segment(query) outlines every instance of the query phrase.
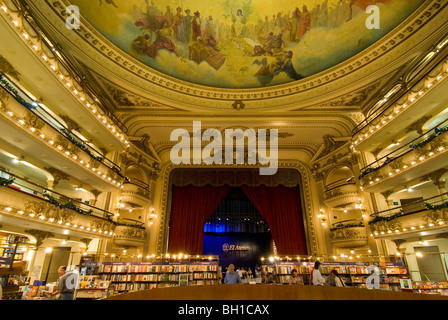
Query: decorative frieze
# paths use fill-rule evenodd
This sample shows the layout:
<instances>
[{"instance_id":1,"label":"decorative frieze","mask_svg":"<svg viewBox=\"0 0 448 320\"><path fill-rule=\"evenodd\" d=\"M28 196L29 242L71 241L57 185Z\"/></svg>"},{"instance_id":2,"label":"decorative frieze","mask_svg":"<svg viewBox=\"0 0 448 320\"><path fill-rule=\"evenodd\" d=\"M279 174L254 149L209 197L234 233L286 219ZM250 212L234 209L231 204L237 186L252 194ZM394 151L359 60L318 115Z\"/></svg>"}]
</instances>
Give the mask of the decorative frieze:
<instances>
[{"instance_id":1,"label":"decorative frieze","mask_svg":"<svg viewBox=\"0 0 448 320\"><path fill-rule=\"evenodd\" d=\"M366 246L368 244L368 240L365 227L349 227L345 228L342 228L334 230L330 232L330 240L333 245L337 248L357 248Z\"/></svg>"}]
</instances>

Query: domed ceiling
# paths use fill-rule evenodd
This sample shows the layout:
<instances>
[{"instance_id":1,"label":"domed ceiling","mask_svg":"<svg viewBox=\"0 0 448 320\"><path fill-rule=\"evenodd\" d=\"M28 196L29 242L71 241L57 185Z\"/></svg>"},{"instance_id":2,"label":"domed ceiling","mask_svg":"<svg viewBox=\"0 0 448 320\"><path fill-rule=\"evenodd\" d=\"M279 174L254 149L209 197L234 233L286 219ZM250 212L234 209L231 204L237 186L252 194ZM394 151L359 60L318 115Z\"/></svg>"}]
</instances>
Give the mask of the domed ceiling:
<instances>
[{"instance_id":1,"label":"domed ceiling","mask_svg":"<svg viewBox=\"0 0 448 320\"><path fill-rule=\"evenodd\" d=\"M216 1L194 0L126 0L70 0L71 4L78 6L83 17L106 38L123 51L153 69L171 77L195 84L211 87L233 89L260 88L290 83L308 77L332 67L352 57L373 44L409 17L425 0L304 0L300 3L288 0L232 0ZM365 26L370 14L365 12L367 6L376 4L380 10L380 29L369 29Z\"/></svg>"}]
</instances>

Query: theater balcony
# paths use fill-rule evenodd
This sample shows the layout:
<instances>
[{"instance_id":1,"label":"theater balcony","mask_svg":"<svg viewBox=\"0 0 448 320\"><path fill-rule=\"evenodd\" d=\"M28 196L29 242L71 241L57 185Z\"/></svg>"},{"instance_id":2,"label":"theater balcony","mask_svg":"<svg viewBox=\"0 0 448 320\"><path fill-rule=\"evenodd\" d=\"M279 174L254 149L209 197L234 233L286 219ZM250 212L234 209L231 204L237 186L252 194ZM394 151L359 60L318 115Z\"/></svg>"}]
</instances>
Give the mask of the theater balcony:
<instances>
[{"instance_id":1,"label":"theater balcony","mask_svg":"<svg viewBox=\"0 0 448 320\"><path fill-rule=\"evenodd\" d=\"M447 119L413 140L405 144L370 164L362 169L359 178L363 191L375 193L381 193L391 189L399 185L405 185L423 176L444 168L448 162L448 136L446 133L448 130L448 119Z\"/></svg>"},{"instance_id":2,"label":"theater balcony","mask_svg":"<svg viewBox=\"0 0 448 320\"><path fill-rule=\"evenodd\" d=\"M366 116L365 120L360 123L353 131L352 136L352 147L358 151L374 153L388 146L411 127L417 126L419 120L426 117L430 117L446 108L448 104L448 95L446 89L448 85L448 59L446 55L448 40L444 39L426 56L422 60L416 68L418 70L423 70L425 64L430 66L432 60L437 62L427 74L424 78L399 82L372 107ZM404 76L405 80L416 74L416 71L411 71L408 75Z\"/></svg>"},{"instance_id":3,"label":"theater balcony","mask_svg":"<svg viewBox=\"0 0 448 320\"><path fill-rule=\"evenodd\" d=\"M32 159L38 159L42 166L54 168L63 172L68 172L82 181L102 191L117 191L126 178L120 172L120 168L101 153L84 137L76 133L76 130L69 130L66 122L57 116L44 105L32 99L7 79L4 75L0 75L1 79L0 92L1 101L0 106L0 123L2 130L0 142L4 149L9 151L17 159L23 158Z\"/></svg>"},{"instance_id":4,"label":"theater balcony","mask_svg":"<svg viewBox=\"0 0 448 320\"><path fill-rule=\"evenodd\" d=\"M371 214L371 220L368 222L370 230L370 236L376 239L390 239L388 240L411 238L419 238L431 236L436 236L448 232L448 193L442 194L423 199L418 197L415 201L408 202L404 205L390 209Z\"/></svg>"},{"instance_id":5,"label":"theater balcony","mask_svg":"<svg viewBox=\"0 0 448 320\"><path fill-rule=\"evenodd\" d=\"M324 203L329 207L333 208L344 207L354 203L358 203L359 196L356 184L354 180L347 181L347 179L343 179L334 182L326 186L324 194Z\"/></svg>"},{"instance_id":6,"label":"theater balcony","mask_svg":"<svg viewBox=\"0 0 448 320\"><path fill-rule=\"evenodd\" d=\"M2 57L12 64L8 67L9 72L3 71L26 87L27 92L51 107L52 111L58 115L68 115L77 122L81 131L91 134L90 138L94 143L110 150L120 150L129 146L126 127L107 109L93 92L88 83L78 76L73 64L67 60L63 52L59 51L59 46L51 42L47 36L39 29L34 21L29 21L29 14L25 19L21 9L16 6L14 2L9 1L2 6L0 26L2 30L2 42L8 44L7 50L2 51Z\"/></svg>"},{"instance_id":7,"label":"theater balcony","mask_svg":"<svg viewBox=\"0 0 448 320\"><path fill-rule=\"evenodd\" d=\"M127 203L132 207L145 207L151 203L150 196L149 185L142 181L134 178L130 178L130 180L125 182L124 183L121 190L121 202Z\"/></svg>"},{"instance_id":8,"label":"theater balcony","mask_svg":"<svg viewBox=\"0 0 448 320\"><path fill-rule=\"evenodd\" d=\"M113 237L117 226L117 222L113 220L113 214L75 199L66 196L60 193L47 189L23 178L1 172L2 176L0 179L0 223L3 227L13 228L19 232L24 232L25 229L30 229L44 230L55 234L68 235L72 237L87 238L100 238L109 239Z\"/></svg>"},{"instance_id":9,"label":"theater balcony","mask_svg":"<svg viewBox=\"0 0 448 320\"><path fill-rule=\"evenodd\" d=\"M366 229L363 222L363 219L353 219L351 220L347 220L341 221L334 223L330 229L330 240L333 245L337 248L357 248L366 246L368 243L368 239Z\"/></svg>"},{"instance_id":10,"label":"theater balcony","mask_svg":"<svg viewBox=\"0 0 448 320\"><path fill-rule=\"evenodd\" d=\"M125 248L134 247L138 247L144 245L147 237L146 229L143 223L136 220L125 218L118 218L117 221L118 225L116 227L115 231L115 235L113 239L113 243L117 246Z\"/></svg>"}]
</instances>

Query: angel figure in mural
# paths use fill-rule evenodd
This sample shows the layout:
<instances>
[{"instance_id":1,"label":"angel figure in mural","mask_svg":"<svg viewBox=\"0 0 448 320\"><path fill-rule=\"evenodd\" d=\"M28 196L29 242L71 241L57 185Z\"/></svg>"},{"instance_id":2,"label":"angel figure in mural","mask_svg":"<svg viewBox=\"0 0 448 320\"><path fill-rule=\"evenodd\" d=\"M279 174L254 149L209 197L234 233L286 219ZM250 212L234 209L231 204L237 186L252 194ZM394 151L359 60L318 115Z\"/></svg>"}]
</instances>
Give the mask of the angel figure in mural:
<instances>
[{"instance_id":1,"label":"angel figure in mural","mask_svg":"<svg viewBox=\"0 0 448 320\"><path fill-rule=\"evenodd\" d=\"M174 43L171 39L172 30L169 26L167 22L163 22L161 28L156 31L156 38L153 44L149 46L145 52L147 55L154 59L157 55L159 50L164 49L174 53L178 56L180 55L176 52L176 47Z\"/></svg>"},{"instance_id":2,"label":"angel figure in mural","mask_svg":"<svg viewBox=\"0 0 448 320\"><path fill-rule=\"evenodd\" d=\"M117 8L119 7L115 4L113 0L104 0L107 4L111 4L112 5L116 8ZM99 0L99 4L101 5L103 4L103 0Z\"/></svg>"},{"instance_id":3,"label":"angel figure in mural","mask_svg":"<svg viewBox=\"0 0 448 320\"><path fill-rule=\"evenodd\" d=\"M265 56L260 62L257 58L253 63L254 64L261 65L261 67L255 75L254 75L257 79L262 85L266 85L270 83L273 79L276 76L282 72L285 72L291 79L295 80L299 80L303 78L300 74L298 74L294 68L292 61L293 53L292 51L287 51L280 57L275 58L270 64Z\"/></svg>"},{"instance_id":4,"label":"angel figure in mural","mask_svg":"<svg viewBox=\"0 0 448 320\"><path fill-rule=\"evenodd\" d=\"M151 44L151 35L147 33L145 33L135 38L131 44L131 55L141 59L147 49Z\"/></svg>"},{"instance_id":5,"label":"angel figure in mural","mask_svg":"<svg viewBox=\"0 0 448 320\"><path fill-rule=\"evenodd\" d=\"M246 18L243 14L242 10L238 8L236 16L232 13L232 26L231 28L232 32L232 36L238 38L243 38L247 36L247 31L246 22L247 22Z\"/></svg>"}]
</instances>

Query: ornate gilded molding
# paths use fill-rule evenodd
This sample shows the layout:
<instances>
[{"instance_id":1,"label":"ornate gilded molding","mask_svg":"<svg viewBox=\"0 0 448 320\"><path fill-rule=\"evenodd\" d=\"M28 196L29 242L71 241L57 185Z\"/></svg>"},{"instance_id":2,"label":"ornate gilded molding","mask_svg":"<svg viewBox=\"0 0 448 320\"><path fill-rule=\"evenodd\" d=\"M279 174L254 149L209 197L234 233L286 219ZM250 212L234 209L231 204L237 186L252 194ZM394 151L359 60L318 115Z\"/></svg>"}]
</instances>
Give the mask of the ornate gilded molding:
<instances>
[{"instance_id":1,"label":"ornate gilded molding","mask_svg":"<svg viewBox=\"0 0 448 320\"><path fill-rule=\"evenodd\" d=\"M13 77L17 80L20 81L20 78L21 74L16 70L15 69L11 63L1 55L0 56L0 71L5 74L7 74Z\"/></svg>"},{"instance_id":2,"label":"ornate gilded molding","mask_svg":"<svg viewBox=\"0 0 448 320\"><path fill-rule=\"evenodd\" d=\"M360 106L377 90L383 81L384 80L380 80L368 86L356 91L352 93L347 94L340 97L331 101L319 105L321 106L350 106L348 107Z\"/></svg>"},{"instance_id":3,"label":"ornate gilded molding","mask_svg":"<svg viewBox=\"0 0 448 320\"><path fill-rule=\"evenodd\" d=\"M93 241L93 239L87 238L81 238L80 241L85 244L86 248L87 249L92 241Z\"/></svg>"},{"instance_id":4,"label":"ornate gilded molding","mask_svg":"<svg viewBox=\"0 0 448 320\"><path fill-rule=\"evenodd\" d=\"M44 121L39 117L35 114L29 111L28 111L24 119L26 125L31 128L31 127L39 130L43 128L46 125Z\"/></svg>"},{"instance_id":5,"label":"ornate gilded molding","mask_svg":"<svg viewBox=\"0 0 448 320\"><path fill-rule=\"evenodd\" d=\"M330 240L335 247L340 248L357 248L366 246L368 243L366 232L366 227L346 227L348 228L343 228L335 230L330 232Z\"/></svg>"},{"instance_id":6,"label":"ornate gilded molding","mask_svg":"<svg viewBox=\"0 0 448 320\"><path fill-rule=\"evenodd\" d=\"M411 133L409 132L417 131L418 134L421 135L423 134L423 127L426 122L432 118L432 116L424 116L407 127L406 133Z\"/></svg>"},{"instance_id":7,"label":"ornate gilded molding","mask_svg":"<svg viewBox=\"0 0 448 320\"><path fill-rule=\"evenodd\" d=\"M373 233L377 232L378 233L386 233L390 230L402 229L402 222L398 221L398 219L394 219L389 221L383 220L385 221L379 221L375 223L370 225L370 228L372 232Z\"/></svg>"},{"instance_id":8,"label":"ornate gilded molding","mask_svg":"<svg viewBox=\"0 0 448 320\"><path fill-rule=\"evenodd\" d=\"M58 184L60 180L65 180L69 181L70 179L69 175L68 175L64 172L52 167L45 167L44 169L50 173L53 176L54 180L53 187L54 187Z\"/></svg>"},{"instance_id":9,"label":"ornate gilded molding","mask_svg":"<svg viewBox=\"0 0 448 320\"><path fill-rule=\"evenodd\" d=\"M146 241L147 237L147 233L144 229L135 228L124 226L117 226L116 230L116 234L113 239L114 244L120 247L128 248L131 247L138 247L143 246Z\"/></svg>"},{"instance_id":10,"label":"ornate gilded molding","mask_svg":"<svg viewBox=\"0 0 448 320\"><path fill-rule=\"evenodd\" d=\"M259 168L236 168L228 169L220 167L221 168L201 168L201 170L184 168L186 169L174 169L171 171L170 178L172 185L181 186L191 185L198 186L203 186L209 184L213 186L220 186L224 185L239 186L244 184L252 186L267 185L265 186L274 187L279 185L283 185L287 187L294 187L301 184L302 179L300 173L294 169L279 170L275 175L269 176L263 176L259 175Z\"/></svg>"},{"instance_id":11,"label":"ornate gilded molding","mask_svg":"<svg viewBox=\"0 0 448 320\"><path fill-rule=\"evenodd\" d=\"M71 131L75 130L79 132L80 131L80 127L79 124L70 117L66 115L59 115L62 120L64 120L64 121L67 125L68 130Z\"/></svg>"},{"instance_id":12,"label":"ornate gilded molding","mask_svg":"<svg viewBox=\"0 0 448 320\"><path fill-rule=\"evenodd\" d=\"M29 229L31 230L25 230L25 233L30 235L34 237L36 239L36 243L35 246L37 250L42 244L45 239L56 236L52 233L48 232L34 229Z\"/></svg>"},{"instance_id":13,"label":"ornate gilded molding","mask_svg":"<svg viewBox=\"0 0 448 320\"><path fill-rule=\"evenodd\" d=\"M442 224L446 225L448 222L447 210L446 209L442 209L442 210L433 211L429 211L422 217L422 221L423 221L425 225L432 225L437 226Z\"/></svg>"},{"instance_id":14,"label":"ornate gilded molding","mask_svg":"<svg viewBox=\"0 0 448 320\"><path fill-rule=\"evenodd\" d=\"M408 241L405 239L395 239L391 241L395 243L393 244L395 244L398 251L404 250L405 249L400 249L400 246Z\"/></svg>"}]
</instances>

